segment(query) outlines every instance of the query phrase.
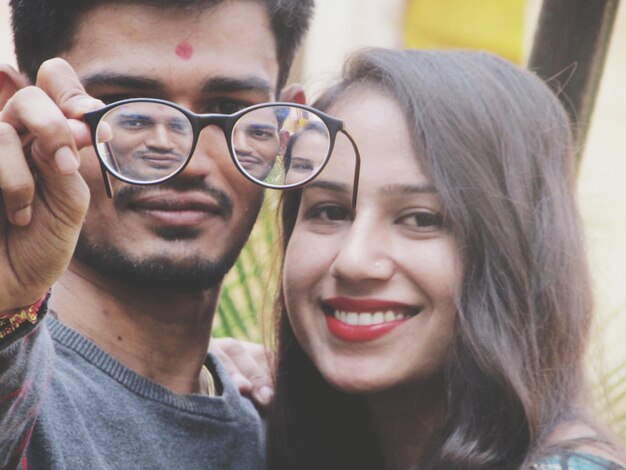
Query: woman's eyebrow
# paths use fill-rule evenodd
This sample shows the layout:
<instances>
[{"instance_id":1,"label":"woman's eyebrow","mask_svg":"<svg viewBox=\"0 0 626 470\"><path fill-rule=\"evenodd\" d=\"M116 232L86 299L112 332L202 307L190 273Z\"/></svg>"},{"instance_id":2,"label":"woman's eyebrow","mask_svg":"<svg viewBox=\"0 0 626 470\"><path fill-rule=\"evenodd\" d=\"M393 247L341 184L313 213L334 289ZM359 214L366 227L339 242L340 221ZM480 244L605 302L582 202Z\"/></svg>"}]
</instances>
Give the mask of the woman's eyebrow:
<instances>
[{"instance_id":1,"label":"woman's eyebrow","mask_svg":"<svg viewBox=\"0 0 626 470\"><path fill-rule=\"evenodd\" d=\"M429 184L392 184L381 187L380 192L386 195L397 195L412 194L433 193L437 193L436 189L433 185Z\"/></svg>"},{"instance_id":2,"label":"woman's eyebrow","mask_svg":"<svg viewBox=\"0 0 626 470\"><path fill-rule=\"evenodd\" d=\"M351 192L352 190L351 185L336 182L328 180L316 179L304 187L304 190L317 188L320 189L329 190L334 192L343 193Z\"/></svg>"}]
</instances>

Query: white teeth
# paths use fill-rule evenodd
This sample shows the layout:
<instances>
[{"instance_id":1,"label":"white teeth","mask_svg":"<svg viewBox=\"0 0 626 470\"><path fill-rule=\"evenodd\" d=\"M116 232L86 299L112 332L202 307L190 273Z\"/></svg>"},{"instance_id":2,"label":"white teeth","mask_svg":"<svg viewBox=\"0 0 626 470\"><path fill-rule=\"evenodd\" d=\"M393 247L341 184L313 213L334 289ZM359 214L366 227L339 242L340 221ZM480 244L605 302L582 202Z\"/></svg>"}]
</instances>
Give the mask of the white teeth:
<instances>
[{"instance_id":1,"label":"white teeth","mask_svg":"<svg viewBox=\"0 0 626 470\"><path fill-rule=\"evenodd\" d=\"M380 311L372 313L368 312L356 313L358 312L348 312L339 310L335 310L334 315L335 318L344 323L351 325L363 325L365 326L374 324L378 324L406 319L408 316L403 313L388 311L384 312Z\"/></svg>"}]
</instances>

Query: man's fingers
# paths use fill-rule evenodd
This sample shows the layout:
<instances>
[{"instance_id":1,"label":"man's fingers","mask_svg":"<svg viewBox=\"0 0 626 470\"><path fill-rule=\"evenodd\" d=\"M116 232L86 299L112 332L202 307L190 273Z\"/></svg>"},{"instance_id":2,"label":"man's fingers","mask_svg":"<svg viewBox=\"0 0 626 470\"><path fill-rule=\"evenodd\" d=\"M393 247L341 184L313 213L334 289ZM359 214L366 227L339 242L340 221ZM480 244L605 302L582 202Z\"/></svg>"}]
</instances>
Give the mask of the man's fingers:
<instances>
[{"instance_id":1,"label":"man's fingers","mask_svg":"<svg viewBox=\"0 0 626 470\"><path fill-rule=\"evenodd\" d=\"M210 351L216 354L226 366L234 382L238 384L241 393L251 396L256 403L263 407L269 405L273 396L273 391L271 387L271 373L265 348L261 345L249 342L239 341L229 338L212 338Z\"/></svg>"},{"instance_id":2,"label":"man's fingers","mask_svg":"<svg viewBox=\"0 0 626 470\"><path fill-rule=\"evenodd\" d=\"M27 163L23 156L20 138L10 125L0 122L0 147L5 155L13 158L0 158L0 189L3 198L7 217L13 224L23 226L30 222L32 213L32 205L34 194L34 180Z\"/></svg>"},{"instance_id":3,"label":"man's fingers","mask_svg":"<svg viewBox=\"0 0 626 470\"><path fill-rule=\"evenodd\" d=\"M17 132L28 133L32 138L32 154L39 170L46 171L53 168L58 174L65 175L70 174L78 168L79 161L74 140L67 121L61 111L41 89L31 86L19 90L0 113L0 120L7 123L15 128ZM68 156L73 156L75 163L71 165ZM12 155L4 158L17 158ZM64 149L59 153L59 149ZM62 164L57 166L57 162Z\"/></svg>"},{"instance_id":4,"label":"man's fingers","mask_svg":"<svg viewBox=\"0 0 626 470\"><path fill-rule=\"evenodd\" d=\"M90 111L97 110L104 106L103 102L92 97L87 94L78 77L73 69L65 60L59 58L55 58L46 61L42 64L38 72L36 85L44 90L63 112L66 117L76 119L82 119L84 113Z\"/></svg>"},{"instance_id":5,"label":"man's fingers","mask_svg":"<svg viewBox=\"0 0 626 470\"><path fill-rule=\"evenodd\" d=\"M89 145L91 145L92 141L89 126L85 123L81 121L74 119L68 119L68 125L76 146L79 150Z\"/></svg>"}]
</instances>

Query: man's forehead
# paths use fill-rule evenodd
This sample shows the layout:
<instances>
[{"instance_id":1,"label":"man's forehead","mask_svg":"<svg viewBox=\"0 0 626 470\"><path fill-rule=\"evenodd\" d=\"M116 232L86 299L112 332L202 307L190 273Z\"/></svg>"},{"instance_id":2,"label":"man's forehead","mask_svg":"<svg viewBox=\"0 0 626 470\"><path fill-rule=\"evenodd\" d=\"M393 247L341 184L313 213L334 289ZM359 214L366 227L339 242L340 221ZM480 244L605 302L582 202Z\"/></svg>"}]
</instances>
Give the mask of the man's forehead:
<instances>
[{"instance_id":1,"label":"man's forehead","mask_svg":"<svg viewBox=\"0 0 626 470\"><path fill-rule=\"evenodd\" d=\"M141 4L103 4L89 10L81 19L73 45L67 54L80 75L94 82L93 77L109 72L110 78L117 76L118 83L124 78L132 88L140 83L131 84L133 77L143 82L142 86L157 88L169 74L175 80L193 81L194 86L225 89L230 86L239 89L245 81L254 89L274 87L278 72L275 40L265 6L256 1L234 0L203 8L158 8Z\"/></svg>"}]
</instances>

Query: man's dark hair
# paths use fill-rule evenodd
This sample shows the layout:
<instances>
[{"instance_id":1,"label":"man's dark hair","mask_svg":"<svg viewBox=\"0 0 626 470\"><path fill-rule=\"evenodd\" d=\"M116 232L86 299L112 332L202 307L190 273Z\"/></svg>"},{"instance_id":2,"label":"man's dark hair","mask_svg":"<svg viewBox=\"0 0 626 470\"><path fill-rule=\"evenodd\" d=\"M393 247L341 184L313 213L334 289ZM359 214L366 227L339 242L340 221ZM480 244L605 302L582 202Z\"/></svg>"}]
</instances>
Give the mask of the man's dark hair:
<instances>
[{"instance_id":1,"label":"man's dark hair","mask_svg":"<svg viewBox=\"0 0 626 470\"><path fill-rule=\"evenodd\" d=\"M16 56L20 70L27 74L34 84L39 66L46 60L56 56L72 47L77 28L81 15L98 5L109 2L114 4L116 0L9 0L12 11L12 23ZM264 5L268 12L276 44L279 67L277 90L281 89L288 77L295 53L308 28L313 10L313 0L254 0ZM225 0L129 0L124 3L138 3L167 8L186 8L217 5Z\"/></svg>"}]
</instances>

